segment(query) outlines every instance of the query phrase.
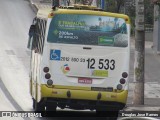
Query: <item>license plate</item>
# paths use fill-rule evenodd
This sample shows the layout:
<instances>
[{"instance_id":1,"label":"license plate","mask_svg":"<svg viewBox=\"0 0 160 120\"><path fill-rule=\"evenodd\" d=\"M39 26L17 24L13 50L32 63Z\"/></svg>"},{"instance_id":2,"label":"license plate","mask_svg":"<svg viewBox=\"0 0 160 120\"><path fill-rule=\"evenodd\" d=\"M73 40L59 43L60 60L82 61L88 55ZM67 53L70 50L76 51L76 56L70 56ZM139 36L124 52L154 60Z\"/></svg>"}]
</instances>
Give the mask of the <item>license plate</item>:
<instances>
[{"instance_id":1,"label":"license plate","mask_svg":"<svg viewBox=\"0 0 160 120\"><path fill-rule=\"evenodd\" d=\"M92 79L90 78L78 78L78 83L85 84L92 84Z\"/></svg>"}]
</instances>

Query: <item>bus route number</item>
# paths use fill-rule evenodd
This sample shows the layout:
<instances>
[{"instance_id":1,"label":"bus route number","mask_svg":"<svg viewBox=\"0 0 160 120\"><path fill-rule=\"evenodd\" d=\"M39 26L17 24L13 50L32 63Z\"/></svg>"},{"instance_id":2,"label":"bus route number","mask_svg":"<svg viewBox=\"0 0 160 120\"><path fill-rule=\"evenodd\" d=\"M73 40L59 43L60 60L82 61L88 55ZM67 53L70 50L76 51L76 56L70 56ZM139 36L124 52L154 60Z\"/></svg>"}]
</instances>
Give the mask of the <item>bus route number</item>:
<instances>
[{"instance_id":1,"label":"bus route number","mask_svg":"<svg viewBox=\"0 0 160 120\"><path fill-rule=\"evenodd\" d=\"M103 69L108 70L108 69L113 70L115 69L115 60L111 59L113 60L105 59L99 59L98 69L99 67L99 69ZM95 69L95 65L96 61L93 57L92 59L88 59L86 60L88 65L88 69Z\"/></svg>"}]
</instances>

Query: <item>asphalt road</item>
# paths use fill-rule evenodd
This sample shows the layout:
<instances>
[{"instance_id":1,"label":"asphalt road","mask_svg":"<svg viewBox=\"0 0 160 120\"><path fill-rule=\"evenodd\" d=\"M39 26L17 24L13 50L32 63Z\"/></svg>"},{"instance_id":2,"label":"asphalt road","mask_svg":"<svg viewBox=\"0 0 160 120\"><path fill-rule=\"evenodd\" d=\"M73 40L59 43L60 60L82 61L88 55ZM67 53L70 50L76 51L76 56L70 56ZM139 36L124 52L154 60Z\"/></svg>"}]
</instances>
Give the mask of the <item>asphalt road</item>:
<instances>
[{"instance_id":1,"label":"asphalt road","mask_svg":"<svg viewBox=\"0 0 160 120\"><path fill-rule=\"evenodd\" d=\"M0 7L0 111L32 111L32 101L31 97L29 93L29 71L30 53L27 49L28 35L28 30L30 26L35 15L35 14L31 8L29 2L26 0L1 0ZM158 83L159 85L160 82L158 78L160 78L159 70L160 66L160 57L156 55L154 55L151 49L152 48L146 48L146 69L145 67L146 75L145 73L146 82L151 82ZM130 82L133 82L133 73L134 53L132 48L131 57L131 67L130 65L131 71ZM79 113L78 111L78 116L80 113L82 116L89 115L95 115L95 113L93 112L83 112ZM67 111L66 113L69 114L77 114L76 112ZM83 118L71 118L73 119L85 119L84 116ZM44 120L49 118L39 118L37 119ZM55 118L59 120L64 119L65 118ZM93 119L92 117L90 118L85 118L88 119ZM72 119L70 118L66 118L65 119ZM31 119L33 118L28 118ZM98 118L93 118L96 119Z\"/></svg>"},{"instance_id":2,"label":"asphalt road","mask_svg":"<svg viewBox=\"0 0 160 120\"><path fill-rule=\"evenodd\" d=\"M32 100L29 94L29 79L28 75L29 67L29 52L26 47L27 46L28 30L32 21L33 17L34 19L35 14L32 10L28 1L24 0L1 0L0 3L0 111L12 111L12 110L16 111L20 111L24 110L27 111L31 111Z\"/></svg>"}]
</instances>

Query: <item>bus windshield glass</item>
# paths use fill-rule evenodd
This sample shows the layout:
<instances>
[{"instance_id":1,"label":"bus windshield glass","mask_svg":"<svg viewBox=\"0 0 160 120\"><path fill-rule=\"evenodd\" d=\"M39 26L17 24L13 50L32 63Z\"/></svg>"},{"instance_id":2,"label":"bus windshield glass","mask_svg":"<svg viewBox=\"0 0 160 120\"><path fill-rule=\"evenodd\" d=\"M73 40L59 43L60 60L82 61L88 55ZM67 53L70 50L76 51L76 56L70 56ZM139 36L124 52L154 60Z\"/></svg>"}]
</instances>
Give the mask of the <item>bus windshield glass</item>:
<instances>
[{"instance_id":1,"label":"bus windshield glass","mask_svg":"<svg viewBox=\"0 0 160 120\"><path fill-rule=\"evenodd\" d=\"M50 24L49 30L48 37L47 41L50 43L59 43L68 44L87 45L105 46L120 47L127 47L128 45L128 35L127 26L125 20L122 18L120 18L105 16L85 15L77 14L58 14L54 16Z\"/></svg>"}]
</instances>

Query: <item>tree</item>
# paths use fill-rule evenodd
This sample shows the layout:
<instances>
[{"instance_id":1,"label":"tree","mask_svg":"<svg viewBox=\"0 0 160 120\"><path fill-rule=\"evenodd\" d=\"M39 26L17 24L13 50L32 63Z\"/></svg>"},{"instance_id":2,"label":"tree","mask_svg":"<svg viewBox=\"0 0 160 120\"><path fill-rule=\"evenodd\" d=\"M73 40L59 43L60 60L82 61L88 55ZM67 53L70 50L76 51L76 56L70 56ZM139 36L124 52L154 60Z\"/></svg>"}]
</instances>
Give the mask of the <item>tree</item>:
<instances>
[{"instance_id":1,"label":"tree","mask_svg":"<svg viewBox=\"0 0 160 120\"><path fill-rule=\"evenodd\" d=\"M135 14L135 6L131 5L129 8L128 10L127 8L127 15L129 15L131 22L131 35L135 35L135 17L136 19Z\"/></svg>"},{"instance_id":2,"label":"tree","mask_svg":"<svg viewBox=\"0 0 160 120\"><path fill-rule=\"evenodd\" d=\"M145 24L152 24L153 26L153 24L154 18L153 20L154 16L154 13L153 15L154 11L154 7L152 3L151 5L151 0L146 0L144 1L145 9L145 15L146 13L145 20ZM154 0L154 1L155 1L156 0ZM159 1L160 1L160 0L159 0Z\"/></svg>"},{"instance_id":3,"label":"tree","mask_svg":"<svg viewBox=\"0 0 160 120\"><path fill-rule=\"evenodd\" d=\"M124 4L125 0L115 0L116 2L116 11L117 13L120 12L121 7L125 5Z\"/></svg>"},{"instance_id":4,"label":"tree","mask_svg":"<svg viewBox=\"0 0 160 120\"><path fill-rule=\"evenodd\" d=\"M106 11L111 12L120 13L121 8L125 5L124 4L125 0L106 0Z\"/></svg>"}]
</instances>

